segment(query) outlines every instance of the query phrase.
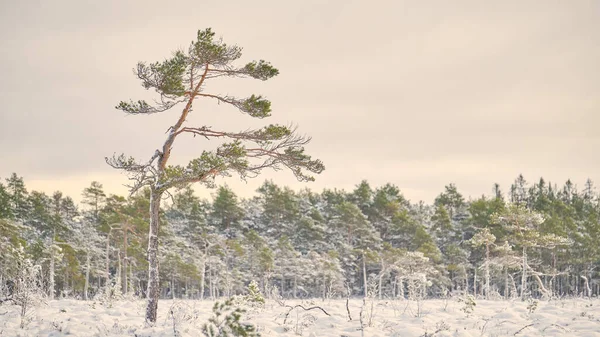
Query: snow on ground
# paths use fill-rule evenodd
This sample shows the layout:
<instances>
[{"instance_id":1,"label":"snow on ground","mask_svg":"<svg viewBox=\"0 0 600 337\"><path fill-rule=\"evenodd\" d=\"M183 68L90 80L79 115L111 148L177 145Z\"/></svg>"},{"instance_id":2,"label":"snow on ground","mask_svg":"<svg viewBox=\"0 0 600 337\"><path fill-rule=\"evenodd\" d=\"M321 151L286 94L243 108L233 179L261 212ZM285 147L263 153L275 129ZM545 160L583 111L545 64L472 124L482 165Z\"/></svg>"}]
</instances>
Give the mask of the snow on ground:
<instances>
[{"instance_id":1,"label":"snow on ground","mask_svg":"<svg viewBox=\"0 0 600 337\"><path fill-rule=\"evenodd\" d=\"M366 336L370 337L385 336L594 336L600 336L600 299L563 299L548 301L540 301L534 306L534 301L477 300L472 313L468 313L465 303L456 299L425 300L420 302L397 300L366 301L366 306L361 299L350 300L349 307L352 320L348 319L345 300L289 300L282 303L268 301L264 309L250 309L243 318L257 326L262 336L310 336L315 337ZM24 329L20 329L19 307L5 304L0 305L0 336L173 336L201 336L200 328L211 314L213 301L161 300L159 304L159 318L155 327L144 327L145 301L119 301L108 308L94 301L56 300L38 308L28 316L28 321ZM298 304L308 307L320 306L332 316L327 316L318 309L307 311L287 308ZM367 326L362 333L359 329L361 307L363 307L363 321Z\"/></svg>"}]
</instances>

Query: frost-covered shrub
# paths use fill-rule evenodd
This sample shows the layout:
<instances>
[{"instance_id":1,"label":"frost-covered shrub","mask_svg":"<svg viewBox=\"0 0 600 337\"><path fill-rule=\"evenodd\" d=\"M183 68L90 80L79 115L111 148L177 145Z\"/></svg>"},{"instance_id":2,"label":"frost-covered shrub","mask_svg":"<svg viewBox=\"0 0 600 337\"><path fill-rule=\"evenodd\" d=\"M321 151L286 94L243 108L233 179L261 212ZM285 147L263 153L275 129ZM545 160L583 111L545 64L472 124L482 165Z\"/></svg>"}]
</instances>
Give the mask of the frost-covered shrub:
<instances>
[{"instance_id":1,"label":"frost-covered shrub","mask_svg":"<svg viewBox=\"0 0 600 337\"><path fill-rule=\"evenodd\" d=\"M105 287L101 288L94 298L94 303L97 302L103 306L107 308L112 308L115 301L119 301L124 299L121 289L121 283L117 280L114 284L108 283Z\"/></svg>"},{"instance_id":2,"label":"frost-covered shrub","mask_svg":"<svg viewBox=\"0 0 600 337\"><path fill-rule=\"evenodd\" d=\"M464 305L461 309L464 313L469 314L473 313L475 308L476 304L475 298L471 295L468 295L464 298L458 298L458 302L460 303L464 303Z\"/></svg>"},{"instance_id":3,"label":"frost-covered shrub","mask_svg":"<svg viewBox=\"0 0 600 337\"><path fill-rule=\"evenodd\" d=\"M33 264L24 251L23 247L19 246L19 248L13 248L13 254L14 258L16 275L10 298L14 304L20 306L20 319L21 317L20 327L24 328L30 320L34 309L44 301L44 293L40 279L41 273L41 266Z\"/></svg>"},{"instance_id":4,"label":"frost-covered shrub","mask_svg":"<svg viewBox=\"0 0 600 337\"><path fill-rule=\"evenodd\" d=\"M225 337L232 336L255 337L259 337L260 335L254 326L250 324L242 323L241 320L242 315L245 311L243 309L235 307L231 298L222 303L216 302L213 307L213 315L209 320L209 322L204 324L201 330L203 335L207 337Z\"/></svg>"},{"instance_id":5,"label":"frost-covered shrub","mask_svg":"<svg viewBox=\"0 0 600 337\"><path fill-rule=\"evenodd\" d=\"M531 314L537 309L538 305L538 301L531 298L529 298L528 301L527 309L529 314Z\"/></svg>"},{"instance_id":6,"label":"frost-covered shrub","mask_svg":"<svg viewBox=\"0 0 600 337\"><path fill-rule=\"evenodd\" d=\"M196 331L202 326L194 324L198 322L198 318L200 314L199 310L190 306L184 302L180 301L175 301L169 309L169 319L172 324L173 332L174 336L181 336L183 331L184 334L191 330Z\"/></svg>"},{"instance_id":7,"label":"frost-covered shrub","mask_svg":"<svg viewBox=\"0 0 600 337\"><path fill-rule=\"evenodd\" d=\"M254 280L249 283L247 290L247 293L244 297L245 302L249 304L251 306L264 306L265 302L264 296L263 296L257 283Z\"/></svg>"}]
</instances>

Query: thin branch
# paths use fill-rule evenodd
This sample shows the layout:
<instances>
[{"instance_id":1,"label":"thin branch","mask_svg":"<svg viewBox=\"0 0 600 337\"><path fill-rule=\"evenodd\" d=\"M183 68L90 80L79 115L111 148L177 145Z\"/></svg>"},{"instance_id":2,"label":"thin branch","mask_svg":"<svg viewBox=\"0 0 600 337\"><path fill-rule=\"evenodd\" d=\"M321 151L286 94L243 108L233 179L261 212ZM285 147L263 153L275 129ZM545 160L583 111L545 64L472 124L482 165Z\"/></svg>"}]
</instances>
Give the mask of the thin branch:
<instances>
[{"instance_id":1,"label":"thin branch","mask_svg":"<svg viewBox=\"0 0 600 337\"><path fill-rule=\"evenodd\" d=\"M527 325L523 327L514 333L513 336L515 336L527 328L532 326L535 324L533 323L528 325Z\"/></svg>"},{"instance_id":2,"label":"thin branch","mask_svg":"<svg viewBox=\"0 0 600 337\"><path fill-rule=\"evenodd\" d=\"M302 305L298 305L292 306L286 305L286 307L290 308L286 314L284 320L283 324L286 324L287 319L289 315L291 312L292 311L297 308L301 308L306 311L317 309L321 310L322 312L328 316L332 316L324 310L324 309L319 306L315 306L307 308L303 307Z\"/></svg>"}]
</instances>

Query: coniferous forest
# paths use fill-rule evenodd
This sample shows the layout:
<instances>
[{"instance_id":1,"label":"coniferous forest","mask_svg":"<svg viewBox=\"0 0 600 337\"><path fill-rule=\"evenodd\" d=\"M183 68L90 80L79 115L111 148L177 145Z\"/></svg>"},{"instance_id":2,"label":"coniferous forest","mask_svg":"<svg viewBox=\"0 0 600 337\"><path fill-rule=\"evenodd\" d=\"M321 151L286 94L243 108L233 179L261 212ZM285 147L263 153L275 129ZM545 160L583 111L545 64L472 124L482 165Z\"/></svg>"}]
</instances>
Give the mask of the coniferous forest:
<instances>
[{"instance_id":1,"label":"coniferous forest","mask_svg":"<svg viewBox=\"0 0 600 337\"><path fill-rule=\"evenodd\" d=\"M240 198L227 185L214 189L212 200L199 199L189 187L175 192L166 199L160 213L160 297L165 298L213 299L243 293L253 279L267 297L292 298L340 298L369 295L378 298L444 297L453 294L472 294L482 298L548 298L556 296L597 296L600 291L600 198L590 179L580 188L570 181L560 184L543 180L527 181L520 175L505 191L495 183L491 194L467 199L454 184L447 185L431 203L412 203L404 197L400 187L391 184L372 186L366 181L359 182L352 191L333 189L296 191L266 180L251 199ZM0 182L0 279L4 288L9 288L25 260L39 266L42 287L50 298L71 297L89 299L107 291L145 298L148 273L147 263L149 190L142 190L130 197L107 194L100 182L93 182L82 191L80 206L58 190L51 195L27 189L24 179L15 174Z\"/></svg>"}]
</instances>

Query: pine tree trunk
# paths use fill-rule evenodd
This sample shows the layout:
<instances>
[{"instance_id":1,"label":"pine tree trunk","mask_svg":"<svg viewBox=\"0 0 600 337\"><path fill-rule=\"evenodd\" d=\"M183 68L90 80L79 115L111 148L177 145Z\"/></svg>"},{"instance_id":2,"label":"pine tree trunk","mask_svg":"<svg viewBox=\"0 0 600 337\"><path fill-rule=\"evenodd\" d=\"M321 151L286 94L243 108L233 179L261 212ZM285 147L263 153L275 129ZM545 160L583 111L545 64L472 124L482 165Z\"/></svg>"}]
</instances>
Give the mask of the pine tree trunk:
<instances>
[{"instance_id":1,"label":"pine tree trunk","mask_svg":"<svg viewBox=\"0 0 600 337\"><path fill-rule=\"evenodd\" d=\"M270 299L271 297L271 293L269 287L269 280L267 275L265 274L263 283L264 287L264 293L267 299Z\"/></svg>"},{"instance_id":2,"label":"pine tree trunk","mask_svg":"<svg viewBox=\"0 0 600 337\"><path fill-rule=\"evenodd\" d=\"M489 299L490 285L490 276L489 259L490 251L489 242L487 242L486 245L486 251L485 272L485 299Z\"/></svg>"},{"instance_id":3,"label":"pine tree trunk","mask_svg":"<svg viewBox=\"0 0 600 337\"><path fill-rule=\"evenodd\" d=\"M465 267L463 267L465 274L465 283L464 296L468 295L469 293L469 280L468 269L467 271Z\"/></svg>"},{"instance_id":4,"label":"pine tree trunk","mask_svg":"<svg viewBox=\"0 0 600 337\"><path fill-rule=\"evenodd\" d=\"M285 291L285 278L283 270L282 269L281 280L281 292L280 296L282 296L283 298Z\"/></svg>"},{"instance_id":5,"label":"pine tree trunk","mask_svg":"<svg viewBox=\"0 0 600 337\"><path fill-rule=\"evenodd\" d=\"M50 249L51 251L49 277L49 296L52 301L55 297L55 266L54 245L54 239L56 234L56 230L54 228L53 233L53 235L51 240Z\"/></svg>"},{"instance_id":6,"label":"pine tree trunk","mask_svg":"<svg viewBox=\"0 0 600 337\"><path fill-rule=\"evenodd\" d=\"M294 275L294 283L293 294L293 298L296 299L297 297L297 275Z\"/></svg>"},{"instance_id":7,"label":"pine tree trunk","mask_svg":"<svg viewBox=\"0 0 600 337\"><path fill-rule=\"evenodd\" d=\"M159 214L160 209L161 193L153 190L152 189L150 197L150 224L149 233L148 256L149 267L147 295L146 322L151 323L155 323L157 319L157 310L159 294L159 276L158 251Z\"/></svg>"},{"instance_id":8,"label":"pine tree trunk","mask_svg":"<svg viewBox=\"0 0 600 337\"><path fill-rule=\"evenodd\" d=\"M400 276L397 281L398 292L398 296L401 296L403 299L405 294L404 291L404 282L402 278Z\"/></svg>"},{"instance_id":9,"label":"pine tree trunk","mask_svg":"<svg viewBox=\"0 0 600 337\"><path fill-rule=\"evenodd\" d=\"M368 294L367 284L366 265L365 256L363 252L362 260L363 274L364 292L364 297L366 298Z\"/></svg>"},{"instance_id":10,"label":"pine tree trunk","mask_svg":"<svg viewBox=\"0 0 600 337\"><path fill-rule=\"evenodd\" d=\"M509 297L509 281L508 272L508 268L505 267L505 284L504 295L505 299L508 299Z\"/></svg>"},{"instance_id":11,"label":"pine tree trunk","mask_svg":"<svg viewBox=\"0 0 600 337\"><path fill-rule=\"evenodd\" d=\"M175 275L172 271L171 276L171 291L172 299L174 299L176 298L175 291Z\"/></svg>"},{"instance_id":12,"label":"pine tree trunk","mask_svg":"<svg viewBox=\"0 0 600 337\"><path fill-rule=\"evenodd\" d=\"M201 272L200 291L200 300L203 300L204 298L205 287L206 271L206 254L202 259L201 268Z\"/></svg>"},{"instance_id":13,"label":"pine tree trunk","mask_svg":"<svg viewBox=\"0 0 600 337\"><path fill-rule=\"evenodd\" d=\"M85 275L84 294L84 298L86 301L89 300L89 296L88 294L89 290L89 286L90 266L90 254L88 250L86 253L86 270Z\"/></svg>"},{"instance_id":14,"label":"pine tree trunk","mask_svg":"<svg viewBox=\"0 0 600 337\"><path fill-rule=\"evenodd\" d=\"M122 288L124 294L128 294L128 272L127 265L128 261L127 250L127 238L128 228L125 228L124 233L124 239L123 256L124 254L123 261L123 270L124 272L122 273L123 277L123 281Z\"/></svg>"},{"instance_id":15,"label":"pine tree trunk","mask_svg":"<svg viewBox=\"0 0 600 337\"><path fill-rule=\"evenodd\" d=\"M474 276L473 287L474 287L473 291L473 295L476 299L477 297L477 269L475 266L474 271Z\"/></svg>"},{"instance_id":16,"label":"pine tree trunk","mask_svg":"<svg viewBox=\"0 0 600 337\"><path fill-rule=\"evenodd\" d=\"M105 287L109 287L110 273L109 267L110 263L109 258L110 258L109 254L110 250L110 237L112 229L113 228L110 228L107 237L106 245L105 260L105 268L106 276Z\"/></svg>"},{"instance_id":17,"label":"pine tree trunk","mask_svg":"<svg viewBox=\"0 0 600 337\"><path fill-rule=\"evenodd\" d=\"M383 259L381 259L381 271L379 279L379 282L378 297L380 301L382 298L382 282L384 274L385 266Z\"/></svg>"},{"instance_id":18,"label":"pine tree trunk","mask_svg":"<svg viewBox=\"0 0 600 337\"><path fill-rule=\"evenodd\" d=\"M129 264L129 287L131 292L135 294L136 289L135 288L134 284L133 271L132 264ZM139 279L138 281L138 287L139 285Z\"/></svg>"},{"instance_id":19,"label":"pine tree trunk","mask_svg":"<svg viewBox=\"0 0 600 337\"><path fill-rule=\"evenodd\" d=\"M213 277L213 273L212 269L213 268L209 269L209 275L208 273L209 279L209 283L208 281L209 287L209 292L210 296L209 296L211 300L213 300L215 299L214 296Z\"/></svg>"},{"instance_id":20,"label":"pine tree trunk","mask_svg":"<svg viewBox=\"0 0 600 337\"><path fill-rule=\"evenodd\" d=\"M121 261L120 250L118 250L117 253L117 262L118 260L117 271L116 282L115 286L121 286L122 274L122 266Z\"/></svg>"},{"instance_id":21,"label":"pine tree trunk","mask_svg":"<svg viewBox=\"0 0 600 337\"><path fill-rule=\"evenodd\" d=\"M523 247L523 257L522 255L523 261L522 271L521 290L521 297L524 301L525 297L527 284L527 256L526 247Z\"/></svg>"}]
</instances>

